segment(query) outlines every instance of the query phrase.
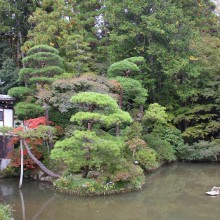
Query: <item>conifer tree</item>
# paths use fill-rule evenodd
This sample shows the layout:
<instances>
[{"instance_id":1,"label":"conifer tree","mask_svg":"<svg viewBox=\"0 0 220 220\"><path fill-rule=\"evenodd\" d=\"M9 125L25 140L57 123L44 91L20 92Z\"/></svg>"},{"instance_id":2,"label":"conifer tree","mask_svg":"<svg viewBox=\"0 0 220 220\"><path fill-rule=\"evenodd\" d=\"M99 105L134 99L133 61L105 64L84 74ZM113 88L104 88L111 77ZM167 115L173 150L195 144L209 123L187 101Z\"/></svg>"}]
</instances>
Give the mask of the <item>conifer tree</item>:
<instances>
[{"instance_id":1,"label":"conifer tree","mask_svg":"<svg viewBox=\"0 0 220 220\"><path fill-rule=\"evenodd\" d=\"M59 75L64 71L62 67L63 67L63 62L62 58L58 55L58 51L54 48L50 46L44 45L37 45L39 46L35 46L28 50L27 55L22 61L26 67L21 69L19 73L20 81L23 81L26 85L29 84L37 83L44 84L50 84L54 80L54 76Z\"/></svg>"},{"instance_id":2,"label":"conifer tree","mask_svg":"<svg viewBox=\"0 0 220 220\"><path fill-rule=\"evenodd\" d=\"M120 110L115 100L109 96L105 94L96 93L92 92L82 92L84 93L79 93L71 98L71 101L78 106L81 111L75 114L71 117L71 121L83 125L87 128L87 131L77 131L69 138L59 142L55 146L55 148L52 153L52 159L61 159L68 163L73 163L77 160L77 165L73 164L75 169L79 169L75 171L77 171L82 167L85 169L81 177L86 178L91 167L91 165L96 165L96 163L105 163L109 164L112 159L116 158L120 155L121 149L123 142L118 142L117 138L114 140L110 137L100 137L94 132L92 132L92 126L95 124L99 124L106 127L110 127L117 124L130 123L132 119L128 113Z\"/></svg>"}]
</instances>

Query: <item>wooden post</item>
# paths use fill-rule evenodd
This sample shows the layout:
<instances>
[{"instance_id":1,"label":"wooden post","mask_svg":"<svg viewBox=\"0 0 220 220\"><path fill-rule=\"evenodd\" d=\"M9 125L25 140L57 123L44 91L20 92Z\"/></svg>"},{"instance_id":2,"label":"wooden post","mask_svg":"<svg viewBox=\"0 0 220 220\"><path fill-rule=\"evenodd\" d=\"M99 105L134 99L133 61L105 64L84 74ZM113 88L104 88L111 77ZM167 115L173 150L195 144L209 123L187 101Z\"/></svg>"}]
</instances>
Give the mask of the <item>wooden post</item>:
<instances>
[{"instance_id":1,"label":"wooden post","mask_svg":"<svg viewBox=\"0 0 220 220\"><path fill-rule=\"evenodd\" d=\"M23 178L23 172L24 168L23 163L23 147L22 138L20 141L20 147L21 161L21 168L20 175L19 188L23 187L22 186Z\"/></svg>"}]
</instances>

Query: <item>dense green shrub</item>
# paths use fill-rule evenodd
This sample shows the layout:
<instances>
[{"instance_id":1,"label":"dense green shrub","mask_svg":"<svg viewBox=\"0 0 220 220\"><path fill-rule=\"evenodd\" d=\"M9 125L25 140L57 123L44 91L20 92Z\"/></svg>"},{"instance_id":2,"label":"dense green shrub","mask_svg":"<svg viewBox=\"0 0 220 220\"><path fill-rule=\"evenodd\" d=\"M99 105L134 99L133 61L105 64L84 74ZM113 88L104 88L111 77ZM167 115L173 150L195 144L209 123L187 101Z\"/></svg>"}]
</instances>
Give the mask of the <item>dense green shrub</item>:
<instances>
[{"instance_id":1,"label":"dense green shrub","mask_svg":"<svg viewBox=\"0 0 220 220\"><path fill-rule=\"evenodd\" d=\"M57 110L56 110L52 108L50 109L49 110L49 120L53 122L55 124L61 126L66 127L70 124L69 122L70 116L71 118L72 113L73 112L69 111L64 114L63 114Z\"/></svg>"},{"instance_id":2,"label":"dense green shrub","mask_svg":"<svg viewBox=\"0 0 220 220\"><path fill-rule=\"evenodd\" d=\"M26 99L27 96L33 95L33 90L29 89L31 88L23 87L15 87L11 88L8 92L8 96L9 95L18 99L22 100Z\"/></svg>"},{"instance_id":3,"label":"dense green shrub","mask_svg":"<svg viewBox=\"0 0 220 220\"><path fill-rule=\"evenodd\" d=\"M143 181L141 180L143 176L143 171L140 167L129 162L125 162L121 167L117 167L119 168L110 176L110 180L114 182L118 182L128 183L133 180L137 178L140 178L140 183Z\"/></svg>"},{"instance_id":4,"label":"dense green shrub","mask_svg":"<svg viewBox=\"0 0 220 220\"><path fill-rule=\"evenodd\" d=\"M159 165L157 161L156 162L157 156L157 154L155 150L148 148L150 149L144 149L139 151L135 154L135 158L139 163L145 170L152 170L158 168Z\"/></svg>"},{"instance_id":5,"label":"dense green shrub","mask_svg":"<svg viewBox=\"0 0 220 220\"><path fill-rule=\"evenodd\" d=\"M9 205L0 204L0 220L11 220L12 218L12 207Z\"/></svg>"},{"instance_id":6,"label":"dense green shrub","mask_svg":"<svg viewBox=\"0 0 220 220\"><path fill-rule=\"evenodd\" d=\"M154 149L157 153L157 157L160 162L170 162L176 160L175 153L175 151L169 142L166 141L161 139L157 136L150 134L148 136L147 134L144 138L148 146Z\"/></svg>"},{"instance_id":7,"label":"dense green shrub","mask_svg":"<svg viewBox=\"0 0 220 220\"><path fill-rule=\"evenodd\" d=\"M137 137L141 137L142 135L143 128L142 127L141 123L140 123L136 121L135 121L133 122L132 122L130 126L126 127L126 129L124 130L122 135L126 138L124 139L131 140L133 138Z\"/></svg>"},{"instance_id":8,"label":"dense green shrub","mask_svg":"<svg viewBox=\"0 0 220 220\"><path fill-rule=\"evenodd\" d=\"M20 170L18 168L10 166L8 166L8 167L2 170L0 170L0 174L4 177L16 177L20 175Z\"/></svg>"},{"instance_id":9,"label":"dense green shrub","mask_svg":"<svg viewBox=\"0 0 220 220\"><path fill-rule=\"evenodd\" d=\"M121 154L122 149L124 146L124 142L119 138L113 137L110 135L104 134L100 137L95 134L95 132L87 131L75 131L73 135L69 138L67 138L61 141L56 142L55 146L51 153L51 158L55 160L61 161L68 165L72 170L74 172L79 172L83 167L87 165L91 168L95 167L96 169L100 169L104 165L106 170L112 164L119 163L121 158L123 157ZM91 160L87 159L89 153Z\"/></svg>"},{"instance_id":10,"label":"dense green shrub","mask_svg":"<svg viewBox=\"0 0 220 220\"><path fill-rule=\"evenodd\" d=\"M7 58L7 59L2 62L4 63L1 63L0 76L1 83L2 82L4 82L2 86L1 84L0 90L0 93L3 94L7 94L7 93L9 89L18 85L18 70L19 70L16 66L15 60L11 58ZM3 55L0 59L2 58L5 59L5 58Z\"/></svg>"},{"instance_id":11,"label":"dense green shrub","mask_svg":"<svg viewBox=\"0 0 220 220\"><path fill-rule=\"evenodd\" d=\"M40 105L32 103L22 102L20 102L16 104L14 108L15 109L15 113L18 117L20 120L24 120L32 118L35 118L43 115L44 114L44 110Z\"/></svg>"},{"instance_id":12,"label":"dense green shrub","mask_svg":"<svg viewBox=\"0 0 220 220\"><path fill-rule=\"evenodd\" d=\"M148 109L145 112L143 119L143 123L144 127L147 131L148 132L152 131L152 129L156 127L156 126L168 124L167 123L168 116L166 112L165 113L166 108L157 103L152 103L154 104L150 104Z\"/></svg>"},{"instance_id":13,"label":"dense green shrub","mask_svg":"<svg viewBox=\"0 0 220 220\"><path fill-rule=\"evenodd\" d=\"M158 136L159 138L168 142L171 144L175 151L175 155L179 158L182 159L185 152L186 147L183 140L181 131L179 130L175 127L171 125L166 125L168 126L158 126L154 128L152 133L151 134L155 135L153 136Z\"/></svg>"},{"instance_id":14,"label":"dense green shrub","mask_svg":"<svg viewBox=\"0 0 220 220\"><path fill-rule=\"evenodd\" d=\"M220 139L217 139L210 142L206 141L201 141L190 146L187 146L186 148L186 152L184 156L184 159L188 161L219 161L220 159Z\"/></svg>"},{"instance_id":15,"label":"dense green shrub","mask_svg":"<svg viewBox=\"0 0 220 220\"><path fill-rule=\"evenodd\" d=\"M132 156L131 160L132 160L137 163L145 170L151 170L156 168L159 166L157 160L157 155L156 151L148 147L147 146L145 141L137 137L136 137L126 142L126 143L130 151L131 153L132 151Z\"/></svg>"}]
</instances>

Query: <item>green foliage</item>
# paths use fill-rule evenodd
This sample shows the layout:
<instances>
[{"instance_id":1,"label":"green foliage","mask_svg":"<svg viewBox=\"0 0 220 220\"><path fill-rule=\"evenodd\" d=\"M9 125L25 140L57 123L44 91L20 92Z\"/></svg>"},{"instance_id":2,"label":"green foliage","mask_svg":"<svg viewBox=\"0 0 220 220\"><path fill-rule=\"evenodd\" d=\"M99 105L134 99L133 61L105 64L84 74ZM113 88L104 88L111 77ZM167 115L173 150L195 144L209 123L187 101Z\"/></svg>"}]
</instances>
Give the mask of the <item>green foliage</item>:
<instances>
[{"instance_id":1,"label":"green foliage","mask_svg":"<svg viewBox=\"0 0 220 220\"><path fill-rule=\"evenodd\" d=\"M74 108L73 104L70 100L73 95L77 93L82 92L88 91L101 93L104 94L111 94L110 91L112 87L111 83L104 77L95 75L92 73L88 74L85 74L81 76L76 78L64 79L57 80L53 82L51 90L51 94L49 98L49 103L63 113L68 111L72 108Z\"/></svg>"},{"instance_id":2,"label":"green foliage","mask_svg":"<svg viewBox=\"0 0 220 220\"><path fill-rule=\"evenodd\" d=\"M22 49L25 51L27 51L34 45L44 44L52 46L59 47L65 34L71 33L75 25L74 21L75 17L72 11L71 12L73 2L65 2L61 0L53 1L43 0L38 8L31 15L28 20L30 24L33 28L29 30L28 35L29 39L25 43ZM70 19L64 19L65 16Z\"/></svg>"},{"instance_id":3,"label":"green foliage","mask_svg":"<svg viewBox=\"0 0 220 220\"><path fill-rule=\"evenodd\" d=\"M28 83L37 83L37 82L41 84L51 84L54 76L59 75L64 72L63 71L63 59L58 55L58 51L52 47L51 47L47 45L39 45L32 47L27 53L27 55L22 61L26 68L22 68L19 73L19 79L27 84Z\"/></svg>"},{"instance_id":4,"label":"green foliage","mask_svg":"<svg viewBox=\"0 0 220 220\"><path fill-rule=\"evenodd\" d=\"M182 108L180 109L176 112L176 116L173 120L175 124L179 124L178 123L182 124L184 123L186 125L183 134L184 139L191 143L194 141L200 140L209 137L214 136L218 133L220 129L219 118L219 113L218 106L219 105L210 103L211 104L200 104L194 105L189 108L189 107Z\"/></svg>"},{"instance_id":5,"label":"green foliage","mask_svg":"<svg viewBox=\"0 0 220 220\"><path fill-rule=\"evenodd\" d=\"M132 119L128 113L119 109L116 100L119 96L119 107L137 115L134 119L142 122L135 122L124 131L124 140L134 141L132 150L127 148L122 151L121 159L126 155L126 161L133 152L134 158L142 161L142 166L150 167L155 158L155 152L142 143L143 133L152 133L146 139L157 153L157 159L161 162L174 160L173 152L182 159L187 155L188 160L203 158L212 160L218 156L218 149L213 146L207 150L203 142L195 143L201 140L211 140L219 137L220 125L220 79L219 75L220 63L220 40L218 36L219 19L213 11L214 7L212 1L202 0L198 1L192 0L142 0L136 1L126 0L122 1L114 0L99 1L91 0L57 0L27 1L21 0L13 1L0 0L1 33L0 38L0 80L5 81L0 90L23 101L15 106L16 112L21 119L43 115L43 109L35 103L35 96L44 107L52 112L58 110L66 115L57 114L52 116L60 124L70 127L66 121L67 115L73 115L71 121L77 122L74 129L83 130L83 126L90 125L96 133L97 140L90 137L94 142L102 140L107 146L107 140L112 139L103 134L108 128L111 132L116 127L131 123ZM127 180L130 176L130 169L123 170L124 163L120 161L120 169L114 164L111 168L111 174L115 173L115 179ZM115 79L109 82L107 78L89 73L76 78L71 77L90 71L96 71L97 68L103 75L107 74ZM18 86L18 68L21 64L20 58L24 58L22 67L19 72L20 83L24 83L26 87L11 87ZM136 114L138 107L149 106L143 118L140 111ZM178 130L168 124L168 116L172 115L172 123L181 130L183 134ZM33 87L37 85L36 97L28 86ZM192 146L185 147L181 136ZM19 47L24 43L21 51ZM64 73L64 66L68 72Z\"/></svg>"},{"instance_id":6,"label":"green foliage","mask_svg":"<svg viewBox=\"0 0 220 220\"><path fill-rule=\"evenodd\" d=\"M160 138L161 139L166 141L170 143L173 148L175 152L175 154L178 158L182 158L184 153L185 153L185 147L184 142L183 140L181 131L174 127L175 126L168 125L166 126L158 126L154 128L151 134Z\"/></svg>"},{"instance_id":7,"label":"green foliage","mask_svg":"<svg viewBox=\"0 0 220 220\"><path fill-rule=\"evenodd\" d=\"M80 7L76 6L76 1L70 0L68 2L60 0L56 1L51 1L43 0L41 4L29 18L29 22L33 28L29 30L28 35L29 39L24 43L23 50L26 51L34 45L43 44L53 46L58 49L60 54L64 60L67 71L72 73L70 75L78 75L82 73L87 72L91 69L91 66L95 66L91 63L92 57L91 51L91 46L89 41L85 35L85 29L79 26L78 21L82 15L78 11ZM72 11L74 6L74 12ZM93 27L94 29L94 22Z\"/></svg>"},{"instance_id":8,"label":"green foliage","mask_svg":"<svg viewBox=\"0 0 220 220\"><path fill-rule=\"evenodd\" d=\"M170 143L165 140L160 139L158 136L155 136L151 134L147 134L149 135L144 136L144 139L149 147L153 149L157 152L157 159L161 162L165 161L166 162L170 162L176 160L175 153L174 149Z\"/></svg>"},{"instance_id":9,"label":"green foliage","mask_svg":"<svg viewBox=\"0 0 220 220\"><path fill-rule=\"evenodd\" d=\"M139 107L139 106L144 104L148 95L148 93L146 89L144 89L140 82L137 80L130 78L122 77L118 76L113 79L116 81L120 84L123 95L123 107L126 109L130 109L135 107Z\"/></svg>"},{"instance_id":10,"label":"green foliage","mask_svg":"<svg viewBox=\"0 0 220 220\"><path fill-rule=\"evenodd\" d=\"M127 75L138 73L140 70L136 64L132 62L131 62L128 60L122 60L124 61L117 62L112 64L108 69L108 74L110 77L121 76L129 76Z\"/></svg>"},{"instance_id":11,"label":"green foliage","mask_svg":"<svg viewBox=\"0 0 220 220\"><path fill-rule=\"evenodd\" d=\"M147 149L139 150L135 155L135 160L138 161L139 164L146 170L151 170L155 169L159 167L159 165L156 160L157 160L157 154L155 150L149 148Z\"/></svg>"},{"instance_id":12,"label":"green foliage","mask_svg":"<svg viewBox=\"0 0 220 220\"><path fill-rule=\"evenodd\" d=\"M158 167L159 165L157 161L157 152L154 150L148 147L147 146L145 141L137 137L135 137L128 141L127 142L128 147L132 153L132 159L135 163L135 161L145 170L152 170Z\"/></svg>"},{"instance_id":13,"label":"green foliage","mask_svg":"<svg viewBox=\"0 0 220 220\"><path fill-rule=\"evenodd\" d=\"M144 178L143 174L143 170L138 166L134 165L130 163L124 163L122 167L116 170L115 171L111 176L111 178L114 182L118 183L122 183L122 185L123 185L130 182L135 185L136 188L139 189L140 189L144 181L143 178Z\"/></svg>"},{"instance_id":14,"label":"green foliage","mask_svg":"<svg viewBox=\"0 0 220 220\"><path fill-rule=\"evenodd\" d=\"M88 123L90 121L94 122L103 123L105 122L106 116L103 116L99 113L83 112L78 112L72 116L70 120L72 122L77 122L77 124L83 124L84 122Z\"/></svg>"},{"instance_id":15,"label":"green foliage","mask_svg":"<svg viewBox=\"0 0 220 220\"><path fill-rule=\"evenodd\" d=\"M32 103L22 102L20 102L16 104L14 108L15 109L15 113L21 121L22 120L26 120L32 118L36 118L43 115L44 114L44 110L40 105Z\"/></svg>"},{"instance_id":16,"label":"green foliage","mask_svg":"<svg viewBox=\"0 0 220 220\"><path fill-rule=\"evenodd\" d=\"M64 127L67 127L69 124L69 120L72 114L71 112L70 112L63 114L57 110L56 110L52 108L50 110L49 108L49 113L50 121L51 121L56 125Z\"/></svg>"},{"instance_id":17,"label":"green foliage","mask_svg":"<svg viewBox=\"0 0 220 220\"><path fill-rule=\"evenodd\" d=\"M0 80L5 83L4 84L0 86L1 88L0 90L2 94L7 94L8 90L13 87L17 85L18 85L17 78L18 80L18 68L16 68L15 62L11 59L7 58L2 64L2 68L0 70Z\"/></svg>"},{"instance_id":18,"label":"green foliage","mask_svg":"<svg viewBox=\"0 0 220 220\"><path fill-rule=\"evenodd\" d=\"M114 175L115 176L105 176L106 174L105 173L101 175L96 179L91 179L89 178L85 179L80 177L76 175L71 175L62 177L59 179L53 182L54 185L59 191L64 192L75 195L98 195L113 194L117 194L125 192L128 192L141 189L141 188L145 181L145 178L142 170L137 166L131 166L130 169L131 170L130 174L123 172L119 172ZM123 176L124 176L128 177L122 181L121 182Z\"/></svg>"},{"instance_id":19,"label":"green foliage","mask_svg":"<svg viewBox=\"0 0 220 220\"><path fill-rule=\"evenodd\" d=\"M98 122L104 126L111 127L112 125L124 123L131 123L132 119L129 113L123 111L119 109L118 110L118 111L108 115L104 115L99 113L87 112L79 112L75 114L71 117L71 121L73 122L77 122L77 124L82 124L85 122L93 121L91 122L96 123Z\"/></svg>"},{"instance_id":20,"label":"green foliage","mask_svg":"<svg viewBox=\"0 0 220 220\"><path fill-rule=\"evenodd\" d=\"M20 172L20 170L14 167L10 166L9 166L4 169L0 171L0 173L2 176L7 178L8 177L18 177L20 174L19 170Z\"/></svg>"},{"instance_id":21,"label":"green foliage","mask_svg":"<svg viewBox=\"0 0 220 220\"><path fill-rule=\"evenodd\" d=\"M220 140L218 139L217 139L210 142L206 141L201 141L190 146L188 146L186 147L186 151L183 159L190 161L219 161L220 157Z\"/></svg>"},{"instance_id":22,"label":"green foliage","mask_svg":"<svg viewBox=\"0 0 220 220\"><path fill-rule=\"evenodd\" d=\"M46 52L54 54L57 54L58 56L59 52L57 49L56 49L50 46L41 44L39 44L31 48L27 51L27 56L33 55L40 52Z\"/></svg>"},{"instance_id":23,"label":"green foliage","mask_svg":"<svg viewBox=\"0 0 220 220\"><path fill-rule=\"evenodd\" d=\"M0 219L5 220L11 220L12 216L12 207L9 205L0 204Z\"/></svg>"},{"instance_id":24,"label":"green foliage","mask_svg":"<svg viewBox=\"0 0 220 220\"><path fill-rule=\"evenodd\" d=\"M132 57L125 59L126 60L137 65L142 64L146 61L145 60L144 57Z\"/></svg>"},{"instance_id":25,"label":"green foliage","mask_svg":"<svg viewBox=\"0 0 220 220\"><path fill-rule=\"evenodd\" d=\"M83 36L78 34L73 34L71 35L64 35L64 36L61 48L60 47L61 52L65 57L67 69L68 70L72 72L76 75L78 76L83 73L91 71L90 70L92 65L91 63L92 59L91 48L89 47L89 43L85 42L85 40Z\"/></svg>"},{"instance_id":26,"label":"green foliage","mask_svg":"<svg viewBox=\"0 0 220 220\"><path fill-rule=\"evenodd\" d=\"M23 100L27 98L27 96L33 95L33 90L29 88L25 87L15 87L11 88L8 92L8 96L9 95L16 98L20 100Z\"/></svg>"},{"instance_id":27,"label":"green foliage","mask_svg":"<svg viewBox=\"0 0 220 220\"><path fill-rule=\"evenodd\" d=\"M168 116L166 112L165 111L166 108L157 103L154 103L149 105L148 110L146 110L143 118L144 124L147 129L151 129L150 130L159 125L163 125L167 123Z\"/></svg>"},{"instance_id":28,"label":"green foliage","mask_svg":"<svg viewBox=\"0 0 220 220\"><path fill-rule=\"evenodd\" d=\"M28 18L33 12L39 4L39 1L34 1L18 0L15 2L12 0L1 0L0 3L1 12L0 15L0 19L2 22L0 25L1 32L0 41L0 66L2 65L2 61L6 61L8 58L13 59L18 69L20 66L20 60L23 56L20 50L21 45L23 40L26 39L28 28L29 30L30 26L27 21ZM8 91L6 89L5 93ZM17 75L16 78L17 80Z\"/></svg>"},{"instance_id":29,"label":"green foliage","mask_svg":"<svg viewBox=\"0 0 220 220\"><path fill-rule=\"evenodd\" d=\"M24 58L22 61L24 64L31 68L41 68L41 64L42 62L42 67L46 66L44 65L56 66L54 65L60 66L64 63L63 62L61 58L58 54L54 54L50 52L37 52L34 54L32 54Z\"/></svg>"},{"instance_id":30,"label":"green foliage","mask_svg":"<svg viewBox=\"0 0 220 220\"><path fill-rule=\"evenodd\" d=\"M132 121L132 119L129 113L121 110L120 109L116 109L118 110L116 111L112 114L109 114L106 119L107 125L118 124L118 125L124 123L130 124Z\"/></svg>"},{"instance_id":31,"label":"green foliage","mask_svg":"<svg viewBox=\"0 0 220 220\"><path fill-rule=\"evenodd\" d=\"M136 137L141 138L142 134L143 128L141 124L142 123L136 122L138 121L133 121L129 127L126 127L126 128L123 133L123 135L127 140L131 140L131 139Z\"/></svg>"},{"instance_id":32,"label":"green foliage","mask_svg":"<svg viewBox=\"0 0 220 220\"><path fill-rule=\"evenodd\" d=\"M87 131L75 131L72 137L64 139L64 140L56 142L55 146L51 153L51 158L56 160L63 161L69 166L72 172L79 172L81 168L85 166L85 165L89 165L90 168L94 167L99 170L104 164L105 169L115 163L120 162L121 153L124 143L118 138L114 138L114 139L110 136L106 136L98 137L95 132ZM90 160L87 160L88 152L89 154Z\"/></svg>"},{"instance_id":33,"label":"green foliage","mask_svg":"<svg viewBox=\"0 0 220 220\"><path fill-rule=\"evenodd\" d=\"M199 29L202 32L215 34L215 32L218 27L218 17L216 13L213 13L213 11L216 7L215 2L219 2L217 1L210 1L202 0L198 2L196 1L191 0L187 1L183 0L171 0L180 7L183 8L183 12L185 16L189 16L195 23L195 27Z\"/></svg>"},{"instance_id":34,"label":"green foliage","mask_svg":"<svg viewBox=\"0 0 220 220\"><path fill-rule=\"evenodd\" d=\"M107 51L111 61L117 61L131 57L142 56L145 58L144 69L139 79L143 80L143 84L148 88L150 102L157 102L170 109L174 108L179 101L177 95L177 89L181 84L185 84L192 77L197 77L201 72L198 64L190 60L191 55L196 57L196 51L190 48L191 41L196 39L199 34L194 26L194 20L196 16L192 18L184 15L184 12L181 7L177 6L177 2L157 0L156 1L150 0L149 1L141 0L137 4L128 0L121 2L114 0L110 0L106 2L106 12L103 16L108 20L109 30L109 38L110 44Z\"/></svg>"},{"instance_id":35,"label":"green foliage","mask_svg":"<svg viewBox=\"0 0 220 220\"><path fill-rule=\"evenodd\" d=\"M118 109L118 106L116 101L112 98L109 95L92 92L82 92L72 97L71 100L74 103L80 105L89 110L92 110L96 108L103 108L103 109L107 108L109 112L113 112ZM90 109L91 108L93 109Z\"/></svg>"},{"instance_id":36,"label":"green foliage","mask_svg":"<svg viewBox=\"0 0 220 220\"><path fill-rule=\"evenodd\" d=\"M71 117L71 121L75 121L79 124L88 123L97 123L97 122L105 126L110 127L114 125L119 125L123 123L131 123L132 119L129 113L125 112L120 109L119 108L116 101L108 95L104 94L97 93L91 92L82 92L84 93L79 93L71 98L71 101L78 105L83 109L84 109L90 112L79 112L75 114ZM87 128L90 129L92 128Z\"/></svg>"}]
</instances>

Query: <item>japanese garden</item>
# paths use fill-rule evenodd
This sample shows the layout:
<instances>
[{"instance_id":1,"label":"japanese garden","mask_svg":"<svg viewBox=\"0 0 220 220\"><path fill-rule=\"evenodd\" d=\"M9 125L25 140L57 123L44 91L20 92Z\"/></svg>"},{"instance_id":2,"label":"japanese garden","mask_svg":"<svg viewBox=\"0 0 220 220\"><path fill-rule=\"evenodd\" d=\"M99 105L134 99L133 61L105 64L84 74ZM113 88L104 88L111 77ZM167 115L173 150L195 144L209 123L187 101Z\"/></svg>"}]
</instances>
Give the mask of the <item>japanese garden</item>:
<instances>
[{"instance_id":1,"label":"japanese garden","mask_svg":"<svg viewBox=\"0 0 220 220\"><path fill-rule=\"evenodd\" d=\"M207 197L201 195L212 186L220 184L220 49L220 2L208 0L126 0L122 1L110 0L0 0L0 110L0 220L21 219L109 219L113 212L116 219L175 219L175 213L184 219L189 202L197 204L196 210L189 210L187 219L217 219L217 206L220 202L212 203L206 208ZM212 205L216 210L208 217ZM25 203L30 205L25 209ZM56 207L61 207L60 213Z\"/></svg>"}]
</instances>

